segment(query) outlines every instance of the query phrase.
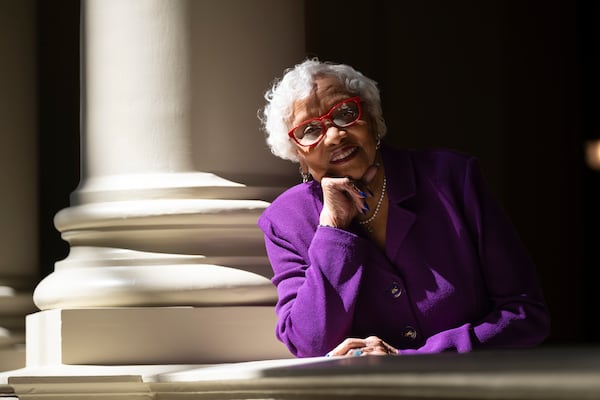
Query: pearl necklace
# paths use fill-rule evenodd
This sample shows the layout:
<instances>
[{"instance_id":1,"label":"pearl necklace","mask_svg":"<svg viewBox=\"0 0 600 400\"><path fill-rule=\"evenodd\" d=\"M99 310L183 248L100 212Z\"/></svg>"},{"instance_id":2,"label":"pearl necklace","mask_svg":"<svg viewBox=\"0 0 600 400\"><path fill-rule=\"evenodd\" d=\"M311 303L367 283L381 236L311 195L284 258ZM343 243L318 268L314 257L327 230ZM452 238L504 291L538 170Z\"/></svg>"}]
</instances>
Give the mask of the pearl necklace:
<instances>
[{"instance_id":1,"label":"pearl necklace","mask_svg":"<svg viewBox=\"0 0 600 400\"><path fill-rule=\"evenodd\" d=\"M369 218L365 220L357 222L361 225L367 225L374 221L377 216L384 198L386 189L386 178L384 177L382 188L381 195L376 205L373 215ZM369 232L372 232L372 228L368 227Z\"/></svg>"}]
</instances>

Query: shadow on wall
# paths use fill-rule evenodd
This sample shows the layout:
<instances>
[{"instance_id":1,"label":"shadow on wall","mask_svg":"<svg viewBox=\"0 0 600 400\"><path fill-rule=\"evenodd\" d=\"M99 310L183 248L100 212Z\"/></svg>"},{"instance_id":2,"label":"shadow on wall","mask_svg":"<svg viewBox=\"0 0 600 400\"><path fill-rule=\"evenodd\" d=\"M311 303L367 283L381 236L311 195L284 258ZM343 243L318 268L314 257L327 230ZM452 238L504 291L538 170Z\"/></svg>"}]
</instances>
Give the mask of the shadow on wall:
<instances>
[{"instance_id":1,"label":"shadow on wall","mask_svg":"<svg viewBox=\"0 0 600 400\"><path fill-rule=\"evenodd\" d=\"M367 3L351 0L345 3L349 9L360 10L361 20L359 34L340 37L338 25L327 23L337 10L335 2L306 0L307 53L328 60L351 64L379 82L382 92L384 111L389 129L388 140L401 147L450 147L478 156L490 185L506 209L537 265L553 317L552 343L600 341L600 337L583 316L595 311L600 304L588 282L597 282L600 257L592 250L598 242L600 177L584 165L584 141L598 135L597 102L592 94L598 86L596 77L598 36L598 6L591 1L546 1L542 9L536 2L474 1L395 2L380 0Z\"/></svg>"}]
</instances>

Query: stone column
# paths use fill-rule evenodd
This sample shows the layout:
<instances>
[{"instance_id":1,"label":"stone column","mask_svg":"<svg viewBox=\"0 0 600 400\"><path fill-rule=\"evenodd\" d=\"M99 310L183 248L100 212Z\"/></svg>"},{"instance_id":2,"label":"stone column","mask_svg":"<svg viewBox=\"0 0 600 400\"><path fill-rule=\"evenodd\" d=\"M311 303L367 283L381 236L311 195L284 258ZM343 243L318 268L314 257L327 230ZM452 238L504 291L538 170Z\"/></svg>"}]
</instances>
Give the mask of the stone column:
<instances>
[{"instance_id":1,"label":"stone column","mask_svg":"<svg viewBox=\"0 0 600 400\"><path fill-rule=\"evenodd\" d=\"M36 111L35 31L34 21L35 7L33 1L8 0L0 3L0 108L0 180L2 187L0 204L0 371L21 368L26 363L23 348L25 341L25 315L36 310L30 296L38 279L37 232L37 146L36 131L37 124Z\"/></svg>"},{"instance_id":2,"label":"stone column","mask_svg":"<svg viewBox=\"0 0 600 400\"><path fill-rule=\"evenodd\" d=\"M294 167L269 155L255 115L269 81L289 64L299 60L303 50L302 1L261 0L257 1L124 0L85 0L82 5L82 128L82 169L80 185L72 195L70 207L56 214L55 225L70 246L70 253L35 290L34 302L43 311L29 318L27 329L27 363L31 366L54 364L145 364L217 362L286 357L288 352L274 338L276 292L270 281L271 272L256 221L270 200L295 180Z\"/></svg>"}]
</instances>

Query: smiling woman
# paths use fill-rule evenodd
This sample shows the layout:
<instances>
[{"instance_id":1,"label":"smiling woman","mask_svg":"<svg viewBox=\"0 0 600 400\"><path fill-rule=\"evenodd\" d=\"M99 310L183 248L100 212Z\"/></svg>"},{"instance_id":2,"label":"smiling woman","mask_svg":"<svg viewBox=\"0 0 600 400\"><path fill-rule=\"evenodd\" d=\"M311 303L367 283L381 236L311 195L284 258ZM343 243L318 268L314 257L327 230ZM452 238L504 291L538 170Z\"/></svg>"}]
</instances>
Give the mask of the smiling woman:
<instances>
[{"instance_id":1,"label":"smiling woman","mask_svg":"<svg viewBox=\"0 0 600 400\"><path fill-rule=\"evenodd\" d=\"M273 282L278 288L277 336L295 356L356 356L436 353L451 350L459 352L493 348L528 347L540 344L549 334L549 315L534 266L505 214L486 186L476 159L468 155L448 150L398 150L381 141L386 132L376 83L348 65L327 63L311 58L288 70L268 91L261 119L272 152L279 157L299 162L303 183L289 189L275 200L259 220L274 273Z\"/></svg>"}]
</instances>

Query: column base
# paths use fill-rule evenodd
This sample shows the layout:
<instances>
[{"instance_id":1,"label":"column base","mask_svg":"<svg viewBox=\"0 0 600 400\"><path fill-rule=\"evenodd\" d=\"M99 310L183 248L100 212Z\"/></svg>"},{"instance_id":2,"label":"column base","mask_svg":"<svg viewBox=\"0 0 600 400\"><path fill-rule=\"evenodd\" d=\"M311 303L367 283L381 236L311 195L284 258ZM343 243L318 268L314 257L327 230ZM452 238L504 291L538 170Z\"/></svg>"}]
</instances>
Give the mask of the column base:
<instances>
[{"instance_id":1,"label":"column base","mask_svg":"<svg viewBox=\"0 0 600 400\"><path fill-rule=\"evenodd\" d=\"M245 306L241 307L161 307L77 309L49 310L27 316L26 343L27 367L57 366L62 364L79 365L106 365L199 364L227 363L292 357L284 345L277 341L274 334L276 315L272 306Z\"/></svg>"}]
</instances>

